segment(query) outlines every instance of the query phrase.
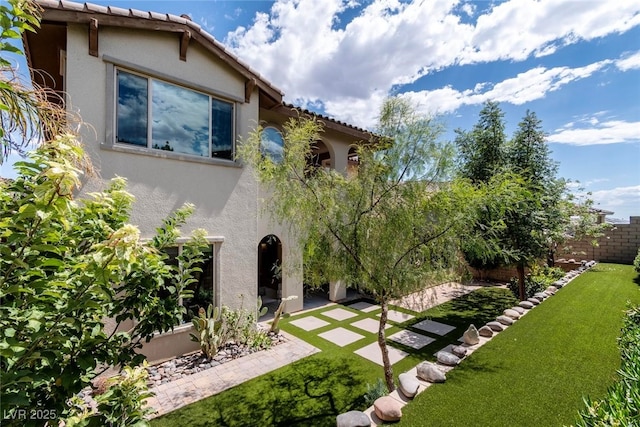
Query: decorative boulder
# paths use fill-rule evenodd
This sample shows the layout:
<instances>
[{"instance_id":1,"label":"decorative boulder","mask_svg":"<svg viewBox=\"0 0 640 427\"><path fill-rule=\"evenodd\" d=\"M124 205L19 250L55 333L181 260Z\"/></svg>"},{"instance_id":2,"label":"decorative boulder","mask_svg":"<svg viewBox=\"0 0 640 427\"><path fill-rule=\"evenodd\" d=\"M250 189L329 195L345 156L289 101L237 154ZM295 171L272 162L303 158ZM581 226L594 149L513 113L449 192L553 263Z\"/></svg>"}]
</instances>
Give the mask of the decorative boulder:
<instances>
[{"instance_id":1,"label":"decorative boulder","mask_svg":"<svg viewBox=\"0 0 640 427\"><path fill-rule=\"evenodd\" d=\"M500 332L504 330L504 326L500 323L496 321L491 321L493 322L488 322L486 326L490 328L492 331L496 332Z\"/></svg>"},{"instance_id":2,"label":"decorative boulder","mask_svg":"<svg viewBox=\"0 0 640 427\"><path fill-rule=\"evenodd\" d=\"M428 382L435 383L441 383L445 382L446 378L445 373L440 370L436 365L430 362L425 361L417 365L417 376L422 379Z\"/></svg>"},{"instance_id":3,"label":"decorative boulder","mask_svg":"<svg viewBox=\"0 0 640 427\"><path fill-rule=\"evenodd\" d=\"M548 293L555 294L557 291L559 289L554 286L549 286L546 290L545 292Z\"/></svg>"},{"instance_id":4,"label":"decorative boulder","mask_svg":"<svg viewBox=\"0 0 640 427\"><path fill-rule=\"evenodd\" d=\"M535 298L531 297L533 298L528 298L527 301L530 302L535 305L539 305L540 304L540 300L536 298Z\"/></svg>"},{"instance_id":5,"label":"decorative boulder","mask_svg":"<svg viewBox=\"0 0 640 427\"><path fill-rule=\"evenodd\" d=\"M525 309L531 309L535 306L534 305L532 302L528 301L522 301L519 303L519 307L521 307Z\"/></svg>"},{"instance_id":6,"label":"decorative boulder","mask_svg":"<svg viewBox=\"0 0 640 427\"><path fill-rule=\"evenodd\" d=\"M468 329L464 332L463 337L464 343L468 345L475 345L479 343L479 335L477 330L473 324L471 324Z\"/></svg>"},{"instance_id":7,"label":"decorative boulder","mask_svg":"<svg viewBox=\"0 0 640 427\"><path fill-rule=\"evenodd\" d=\"M462 346L454 346L453 348L452 346L451 352L456 356L460 358L464 358L466 355L468 351L466 347Z\"/></svg>"},{"instance_id":8,"label":"decorative boulder","mask_svg":"<svg viewBox=\"0 0 640 427\"><path fill-rule=\"evenodd\" d=\"M526 311L523 307L517 306L515 306L510 309L513 310L517 312L521 315L523 315Z\"/></svg>"},{"instance_id":9,"label":"decorative boulder","mask_svg":"<svg viewBox=\"0 0 640 427\"><path fill-rule=\"evenodd\" d=\"M409 398L413 398L417 393L420 384L415 377L415 376L407 373L403 373L398 376L399 384L399 389L405 396Z\"/></svg>"},{"instance_id":10,"label":"decorative boulder","mask_svg":"<svg viewBox=\"0 0 640 427\"><path fill-rule=\"evenodd\" d=\"M452 353L445 351L439 351L436 355L437 361L442 364L444 365L451 366L455 366L459 364L461 360L459 357Z\"/></svg>"},{"instance_id":11,"label":"decorative boulder","mask_svg":"<svg viewBox=\"0 0 640 427\"><path fill-rule=\"evenodd\" d=\"M354 410L338 415L336 419L337 427L371 427L371 421L369 417L363 412Z\"/></svg>"},{"instance_id":12,"label":"decorative boulder","mask_svg":"<svg viewBox=\"0 0 640 427\"><path fill-rule=\"evenodd\" d=\"M380 420L385 421L392 422L401 420L402 414L402 405L395 399L389 396L384 396L375 400L374 405L374 410L375 414Z\"/></svg>"},{"instance_id":13,"label":"decorative boulder","mask_svg":"<svg viewBox=\"0 0 640 427\"><path fill-rule=\"evenodd\" d=\"M502 324L508 326L513 324L514 322L515 321L511 318L507 316L502 315L497 317L496 320Z\"/></svg>"},{"instance_id":14,"label":"decorative boulder","mask_svg":"<svg viewBox=\"0 0 640 427\"><path fill-rule=\"evenodd\" d=\"M512 309L506 309L505 311L504 309L503 315L512 319L516 320L520 318L520 313Z\"/></svg>"},{"instance_id":15,"label":"decorative boulder","mask_svg":"<svg viewBox=\"0 0 640 427\"><path fill-rule=\"evenodd\" d=\"M549 294L547 294L544 292L538 292L533 295L533 297L540 300L541 301L547 298L548 298Z\"/></svg>"},{"instance_id":16,"label":"decorative boulder","mask_svg":"<svg viewBox=\"0 0 640 427\"><path fill-rule=\"evenodd\" d=\"M492 337L493 335L493 331L489 326L485 325L486 326L482 326L479 330L479 335L483 337Z\"/></svg>"}]
</instances>

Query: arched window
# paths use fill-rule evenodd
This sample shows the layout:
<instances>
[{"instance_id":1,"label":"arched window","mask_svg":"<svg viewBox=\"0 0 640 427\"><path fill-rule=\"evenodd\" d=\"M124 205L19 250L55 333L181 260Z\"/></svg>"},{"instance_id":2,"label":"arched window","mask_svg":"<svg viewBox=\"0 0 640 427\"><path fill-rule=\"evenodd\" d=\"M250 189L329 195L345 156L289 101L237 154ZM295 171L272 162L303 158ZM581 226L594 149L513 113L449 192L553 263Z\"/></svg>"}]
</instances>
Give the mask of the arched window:
<instances>
[{"instance_id":1,"label":"arched window","mask_svg":"<svg viewBox=\"0 0 640 427\"><path fill-rule=\"evenodd\" d=\"M261 136L261 145L262 153L270 158L273 162L278 163L283 160L284 152L284 141L281 132L274 127L268 126L263 129Z\"/></svg>"}]
</instances>

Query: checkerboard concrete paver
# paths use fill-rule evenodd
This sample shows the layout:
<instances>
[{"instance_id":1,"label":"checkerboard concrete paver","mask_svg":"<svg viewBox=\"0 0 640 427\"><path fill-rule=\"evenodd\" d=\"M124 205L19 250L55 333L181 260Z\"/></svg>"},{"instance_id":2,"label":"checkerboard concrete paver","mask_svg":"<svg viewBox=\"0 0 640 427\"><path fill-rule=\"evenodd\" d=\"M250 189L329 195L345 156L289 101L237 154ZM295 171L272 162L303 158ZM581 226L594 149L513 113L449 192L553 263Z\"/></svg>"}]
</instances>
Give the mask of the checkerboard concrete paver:
<instances>
[{"instance_id":1,"label":"checkerboard concrete paver","mask_svg":"<svg viewBox=\"0 0 640 427\"><path fill-rule=\"evenodd\" d=\"M390 320L398 323L402 323L409 320L414 318L415 316L402 312L395 310L389 310L388 313L388 320ZM378 313L378 317L382 316Z\"/></svg>"},{"instance_id":2,"label":"checkerboard concrete paver","mask_svg":"<svg viewBox=\"0 0 640 427\"><path fill-rule=\"evenodd\" d=\"M354 322L350 325L365 331L373 333L377 333L379 326L379 321L369 318L367 318ZM387 329L392 326L387 324L384 329Z\"/></svg>"},{"instance_id":3,"label":"checkerboard concrete paver","mask_svg":"<svg viewBox=\"0 0 640 427\"><path fill-rule=\"evenodd\" d=\"M373 342L375 343L370 344L355 351L354 353L359 355L381 366L383 366L381 351L379 346L377 342ZM392 365L401 360L408 355L408 353L398 349L388 346L387 348L388 350L390 362Z\"/></svg>"},{"instance_id":4,"label":"checkerboard concrete paver","mask_svg":"<svg viewBox=\"0 0 640 427\"><path fill-rule=\"evenodd\" d=\"M289 323L306 331L309 331L323 327L330 324L330 323L313 316L304 317L292 321Z\"/></svg>"},{"instance_id":5,"label":"checkerboard concrete paver","mask_svg":"<svg viewBox=\"0 0 640 427\"><path fill-rule=\"evenodd\" d=\"M415 332L406 330L403 330L388 337L388 339L393 341L410 347L418 350L427 345L435 341L435 339Z\"/></svg>"},{"instance_id":6,"label":"checkerboard concrete paver","mask_svg":"<svg viewBox=\"0 0 640 427\"><path fill-rule=\"evenodd\" d=\"M423 331L443 336L457 328L452 326L438 322L429 320L424 320L415 324L411 325L414 328L419 329Z\"/></svg>"},{"instance_id":7,"label":"checkerboard concrete paver","mask_svg":"<svg viewBox=\"0 0 640 427\"><path fill-rule=\"evenodd\" d=\"M364 336L341 327L339 327L320 334L318 336L335 344L341 347L345 346L352 343L364 338Z\"/></svg>"},{"instance_id":8,"label":"checkerboard concrete paver","mask_svg":"<svg viewBox=\"0 0 640 427\"><path fill-rule=\"evenodd\" d=\"M380 308L380 306L363 301L361 301L350 305L349 306L349 307L355 309L365 312L370 312Z\"/></svg>"},{"instance_id":9,"label":"checkerboard concrete paver","mask_svg":"<svg viewBox=\"0 0 640 427\"><path fill-rule=\"evenodd\" d=\"M324 316L340 321L348 319L357 316L357 314L347 310L341 308L338 308L320 313Z\"/></svg>"}]
</instances>

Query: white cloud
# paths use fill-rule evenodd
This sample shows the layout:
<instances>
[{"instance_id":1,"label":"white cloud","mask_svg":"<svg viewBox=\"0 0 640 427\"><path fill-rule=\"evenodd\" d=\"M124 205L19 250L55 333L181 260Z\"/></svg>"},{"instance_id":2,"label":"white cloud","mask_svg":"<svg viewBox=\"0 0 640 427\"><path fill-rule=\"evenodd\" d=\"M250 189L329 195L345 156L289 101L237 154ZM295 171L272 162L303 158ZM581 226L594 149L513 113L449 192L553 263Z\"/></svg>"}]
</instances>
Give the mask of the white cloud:
<instances>
[{"instance_id":1,"label":"white cloud","mask_svg":"<svg viewBox=\"0 0 640 427\"><path fill-rule=\"evenodd\" d=\"M412 83L426 75L451 66L503 60L520 61L535 56L550 55L566 45L626 31L640 23L640 0L618 1L559 1L511 0L486 9L473 24L461 21L461 15L478 14L471 3L463 3L459 0L425 1L374 0L366 4L350 22L336 27L340 14L358 4L341 0L301 0L293 1L277 0L268 13L257 13L251 26L241 27L228 34L225 41L236 53L286 93L287 100L310 104L322 100L328 114L362 126L370 125L382 99L395 88ZM536 99L572 81L586 77L610 62L600 62L578 68L557 67L549 69L538 67L494 85L490 88L459 91L449 86L420 95L423 104L432 103L438 111L450 111L463 104L478 103L490 97L507 102L521 103ZM637 60L635 55L615 63L620 70L636 68Z\"/></svg>"},{"instance_id":2,"label":"white cloud","mask_svg":"<svg viewBox=\"0 0 640 427\"><path fill-rule=\"evenodd\" d=\"M635 186L619 187L611 189L595 191L591 193L589 197L597 203L598 207L616 212L617 216L623 214L623 216L632 215L640 216L640 185Z\"/></svg>"},{"instance_id":3,"label":"white cloud","mask_svg":"<svg viewBox=\"0 0 640 427\"><path fill-rule=\"evenodd\" d=\"M601 144L610 144L632 142L640 142L640 135L638 131L640 128L640 121L633 122L629 122L621 120L615 120L599 121L594 118L589 124L592 126L577 128L573 127L574 123L567 124L563 129L558 130L547 138L548 142L581 146Z\"/></svg>"},{"instance_id":4,"label":"white cloud","mask_svg":"<svg viewBox=\"0 0 640 427\"><path fill-rule=\"evenodd\" d=\"M581 67L574 68L566 67L556 67L549 69L542 67L537 67L519 74L515 77L506 79L491 86L487 84L478 84L472 89L460 91L449 86L431 91L407 92L404 94L420 106L423 112L434 114L452 112L464 105L472 105L481 104L487 100L491 100L519 105L544 97L547 93L552 92L571 82L588 77L610 64L611 60L604 60Z\"/></svg>"},{"instance_id":5,"label":"white cloud","mask_svg":"<svg viewBox=\"0 0 640 427\"><path fill-rule=\"evenodd\" d=\"M622 71L626 71L632 69L640 69L640 51L639 51L620 59L615 62L615 65Z\"/></svg>"}]
</instances>

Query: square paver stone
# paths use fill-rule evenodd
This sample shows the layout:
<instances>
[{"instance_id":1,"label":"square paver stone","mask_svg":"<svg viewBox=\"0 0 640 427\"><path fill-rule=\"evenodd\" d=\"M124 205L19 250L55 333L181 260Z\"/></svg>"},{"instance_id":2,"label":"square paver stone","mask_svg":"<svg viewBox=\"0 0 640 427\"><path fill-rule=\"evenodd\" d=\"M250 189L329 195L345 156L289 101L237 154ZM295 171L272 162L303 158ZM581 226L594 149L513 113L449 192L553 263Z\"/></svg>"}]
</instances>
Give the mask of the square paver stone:
<instances>
[{"instance_id":1,"label":"square paver stone","mask_svg":"<svg viewBox=\"0 0 640 427\"><path fill-rule=\"evenodd\" d=\"M401 323L414 318L415 316L402 312L395 310L389 310L388 313L388 319L395 322L400 323ZM381 317L381 313L376 316Z\"/></svg>"},{"instance_id":2,"label":"square paver stone","mask_svg":"<svg viewBox=\"0 0 640 427\"><path fill-rule=\"evenodd\" d=\"M351 325L362 330L373 333L377 333L379 326L379 322L374 319L366 318L361 320L351 323ZM392 326L390 325L386 325L385 328L386 329Z\"/></svg>"},{"instance_id":3,"label":"square paver stone","mask_svg":"<svg viewBox=\"0 0 640 427\"><path fill-rule=\"evenodd\" d=\"M326 316L334 319L339 321L351 318L357 316L357 314L347 310L341 308L338 308L331 310L320 313L324 316Z\"/></svg>"},{"instance_id":4,"label":"square paver stone","mask_svg":"<svg viewBox=\"0 0 640 427\"><path fill-rule=\"evenodd\" d=\"M382 357L380 348L376 342L375 342L353 352L383 367ZM390 362L392 365L401 360L408 355L408 353L398 349L388 346L388 351Z\"/></svg>"},{"instance_id":5,"label":"square paver stone","mask_svg":"<svg viewBox=\"0 0 640 427\"><path fill-rule=\"evenodd\" d=\"M309 316L305 317L289 322L291 324L300 328L306 331L309 331L320 328L329 324L330 323L320 319L313 316Z\"/></svg>"},{"instance_id":6,"label":"square paver stone","mask_svg":"<svg viewBox=\"0 0 640 427\"><path fill-rule=\"evenodd\" d=\"M319 336L341 347L352 343L364 338L364 336L341 327L339 327L319 334Z\"/></svg>"},{"instance_id":7,"label":"square paver stone","mask_svg":"<svg viewBox=\"0 0 640 427\"><path fill-rule=\"evenodd\" d=\"M448 325L442 323L429 320L424 320L410 326L421 330L427 332L443 336L455 329L457 329L453 326Z\"/></svg>"},{"instance_id":8,"label":"square paver stone","mask_svg":"<svg viewBox=\"0 0 640 427\"><path fill-rule=\"evenodd\" d=\"M430 337L407 330L403 330L388 337L388 339L393 341L410 347L415 349L419 349L429 344L436 340Z\"/></svg>"},{"instance_id":9,"label":"square paver stone","mask_svg":"<svg viewBox=\"0 0 640 427\"><path fill-rule=\"evenodd\" d=\"M362 301L349 305L350 308L356 309L365 312L370 312L380 308L380 306L363 301Z\"/></svg>"}]
</instances>

